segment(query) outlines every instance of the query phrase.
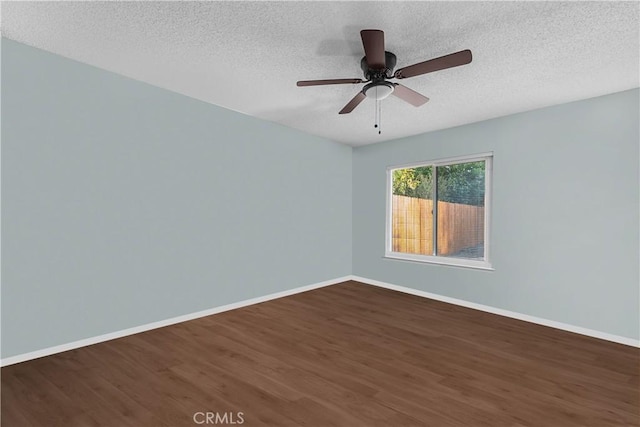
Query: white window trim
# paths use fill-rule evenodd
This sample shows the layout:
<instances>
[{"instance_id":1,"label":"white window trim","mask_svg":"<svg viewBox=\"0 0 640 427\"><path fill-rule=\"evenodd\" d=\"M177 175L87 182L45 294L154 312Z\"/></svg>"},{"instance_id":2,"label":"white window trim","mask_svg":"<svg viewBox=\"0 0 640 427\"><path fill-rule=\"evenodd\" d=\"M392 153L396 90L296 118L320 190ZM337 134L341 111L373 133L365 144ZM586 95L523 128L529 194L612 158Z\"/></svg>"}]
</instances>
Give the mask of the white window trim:
<instances>
[{"instance_id":1,"label":"white window trim","mask_svg":"<svg viewBox=\"0 0 640 427\"><path fill-rule=\"evenodd\" d=\"M387 167L386 212L385 237L385 258L442 265L472 268L487 270L494 270L490 261L490 242L492 187L492 170L493 152L464 156L455 157L397 165ZM485 161L485 204L484 233L484 253L485 257L483 261L460 258L403 253L392 251L392 186L393 170L422 166L442 166L473 161Z\"/></svg>"}]
</instances>

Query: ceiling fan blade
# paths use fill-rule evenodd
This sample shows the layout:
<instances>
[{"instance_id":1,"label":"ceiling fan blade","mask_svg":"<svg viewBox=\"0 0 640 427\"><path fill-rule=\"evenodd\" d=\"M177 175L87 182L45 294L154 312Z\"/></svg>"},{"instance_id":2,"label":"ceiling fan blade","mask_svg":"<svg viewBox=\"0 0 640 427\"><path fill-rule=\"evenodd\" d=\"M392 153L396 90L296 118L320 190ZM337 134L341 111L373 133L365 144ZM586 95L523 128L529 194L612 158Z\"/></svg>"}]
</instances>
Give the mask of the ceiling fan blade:
<instances>
[{"instance_id":1,"label":"ceiling fan blade","mask_svg":"<svg viewBox=\"0 0 640 427\"><path fill-rule=\"evenodd\" d=\"M424 104L430 100L428 98L413 90L407 87L400 84L394 84L394 90L392 94L401 99L411 104L416 107L418 107Z\"/></svg>"},{"instance_id":2,"label":"ceiling fan blade","mask_svg":"<svg viewBox=\"0 0 640 427\"><path fill-rule=\"evenodd\" d=\"M363 30L360 32L362 40L366 58L367 65L372 69L382 69L386 68L385 50L384 43L384 33L380 30Z\"/></svg>"},{"instance_id":3,"label":"ceiling fan blade","mask_svg":"<svg viewBox=\"0 0 640 427\"><path fill-rule=\"evenodd\" d=\"M346 114L352 112L355 108L357 106L366 98L365 94L361 91L352 99L347 103L339 113L340 114Z\"/></svg>"},{"instance_id":4,"label":"ceiling fan blade","mask_svg":"<svg viewBox=\"0 0 640 427\"><path fill-rule=\"evenodd\" d=\"M472 54L470 50L465 50L423 62L412 65L399 69L394 73L394 77L401 79L411 77L445 69L459 66L467 64L472 61Z\"/></svg>"},{"instance_id":5,"label":"ceiling fan blade","mask_svg":"<svg viewBox=\"0 0 640 427\"><path fill-rule=\"evenodd\" d=\"M296 85L300 87L309 86L325 85L340 84L356 84L365 82L361 79L330 79L328 80L318 80L298 81Z\"/></svg>"}]
</instances>

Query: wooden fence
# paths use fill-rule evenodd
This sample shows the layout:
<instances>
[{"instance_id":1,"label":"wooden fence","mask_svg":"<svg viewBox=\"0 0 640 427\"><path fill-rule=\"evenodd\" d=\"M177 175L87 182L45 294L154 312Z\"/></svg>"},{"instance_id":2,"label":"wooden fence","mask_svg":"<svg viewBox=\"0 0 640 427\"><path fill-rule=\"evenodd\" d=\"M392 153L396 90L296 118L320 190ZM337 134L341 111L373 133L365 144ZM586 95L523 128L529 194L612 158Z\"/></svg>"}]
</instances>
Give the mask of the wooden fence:
<instances>
[{"instance_id":1,"label":"wooden fence","mask_svg":"<svg viewBox=\"0 0 640 427\"><path fill-rule=\"evenodd\" d=\"M433 254L433 201L424 199L393 195L392 206L392 250L398 252L431 255ZM484 240L484 207L438 201L438 207L437 242L439 255L451 255L465 248L473 247L482 244Z\"/></svg>"}]
</instances>

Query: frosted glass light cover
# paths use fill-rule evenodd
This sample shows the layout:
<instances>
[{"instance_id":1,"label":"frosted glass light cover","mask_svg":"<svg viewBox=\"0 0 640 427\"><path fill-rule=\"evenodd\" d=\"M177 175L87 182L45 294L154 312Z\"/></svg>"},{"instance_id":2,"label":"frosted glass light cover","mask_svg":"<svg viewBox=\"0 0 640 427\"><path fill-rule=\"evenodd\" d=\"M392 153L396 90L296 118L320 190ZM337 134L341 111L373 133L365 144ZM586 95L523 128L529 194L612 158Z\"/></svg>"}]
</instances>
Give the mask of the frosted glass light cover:
<instances>
[{"instance_id":1,"label":"frosted glass light cover","mask_svg":"<svg viewBox=\"0 0 640 427\"><path fill-rule=\"evenodd\" d=\"M390 95L394 90L393 86L385 84L375 85L370 87L365 90L365 95L371 99L380 100L384 99Z\"/></svg>"}]
</instances>

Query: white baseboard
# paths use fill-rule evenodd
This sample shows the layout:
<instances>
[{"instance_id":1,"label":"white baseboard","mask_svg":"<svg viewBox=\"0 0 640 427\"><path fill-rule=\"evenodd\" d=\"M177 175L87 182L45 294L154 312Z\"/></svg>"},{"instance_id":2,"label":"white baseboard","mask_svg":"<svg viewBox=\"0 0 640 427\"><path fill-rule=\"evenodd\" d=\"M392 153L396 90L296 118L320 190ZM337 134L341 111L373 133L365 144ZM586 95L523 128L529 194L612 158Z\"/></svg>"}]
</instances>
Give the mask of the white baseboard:
<instances>
[{"instance_id":1,"label":"white baseboard","mask_svg":"<svg viewBox=\"0 0 640 427\"><path fill-rule=\"evenodd\" d=\"M440 301L473 309L546 326L579 334L635 347L640 347L640 340L615 335L599 331L532 316L498 308L431 293L367 278L352 275L349 279L363 283L409 294Z\"/></svg>"},{"instance_id":2,"label":"white baseboard","mask_svg":"<svg viewBox=\"0 0 640 427\"><path fill-rule=\"evenodd\" d=\"M102 335L47 348L6 358L0 360L0 366L6 366L55 354L78 348L87 346L159 328L195 319L231 310L276 299L351 280L351 276L342 277L263 296L221 306L143 325Z\"/></svg>"},{"instance_id":3,"label":"white baseboard","mask_svg":"<svg viewBox=\"0 0 640 427\"><path fill-rule=\"evenodd\" d=\"M338 278L246 300L172 318L85 339L1 359L0 363L2 367L34 359L131 335L199 318L288 296L351 280L396 291L444 302L469 308L550 327L600 339L640 348L640 340L615 335L559 322L466 301L367 278L353 275L349 275Z\"/></svg>"}]
</instances>

